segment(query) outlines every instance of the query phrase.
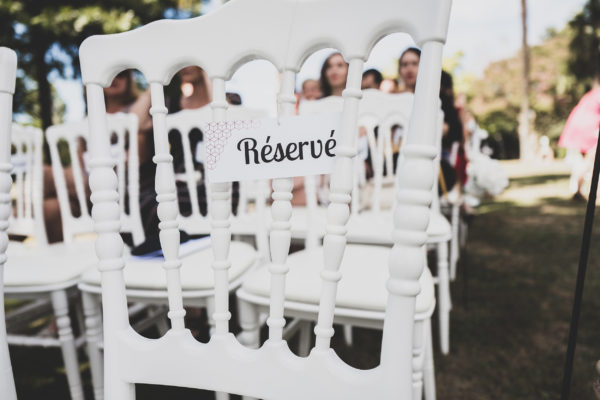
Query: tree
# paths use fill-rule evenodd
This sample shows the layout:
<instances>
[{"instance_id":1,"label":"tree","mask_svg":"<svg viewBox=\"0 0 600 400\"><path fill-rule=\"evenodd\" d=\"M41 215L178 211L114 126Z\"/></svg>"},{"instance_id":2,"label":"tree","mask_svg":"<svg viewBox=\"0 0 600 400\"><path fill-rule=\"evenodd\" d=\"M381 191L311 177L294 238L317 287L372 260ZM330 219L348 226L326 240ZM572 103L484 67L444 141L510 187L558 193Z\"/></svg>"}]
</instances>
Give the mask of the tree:
<instances>
[{"instance_id":1,"label":"tree","mask_svg":"<svg viewBox=\"0 0 600 400\"><path fill-rule=\"evenodd\" d=\"M521 96L521 107L519 117L519 125L518 129L520 149L520 159L524 159L531 158L533 154L532 141L530 129L531 114L529 100L530 92L530 53L527 41L527 0L521 0L522 43L521 55L522 59L522 66L521 85L522 89Z\"/></svg>"},{"instance_id":2,"label":"tree","mask_svg":"<svg viewBox=\"0 0 600 400\"><path fill-rule=\"evenodd\" d=\"M581 96L585 90L593 83L600 84L600 0L589 0L581 12L574 17L568 24L573 31L573 36L569 45L571 54L568 64L569 72L575 76L580 86L578 94Z\"/></svg>"},{"instance_id":3,"label":"tree","mask_svg":"<svg viewBox=\"0 0 600 400\"><path fill-rule=\"evenodd\" d=\"M121 32L163 17L166 10L177 10L180 2L176 0L54 0L1 0L0 5L0 43L15 50L18 54L19 68L23 73L22 80L34 82L37 95L41 125L44 129L53 124L53 94L47 75L54 71L64 78L76 78L80 76L78 53L79 46L86 37L96 34ZM32 112L33 102L23 104L28 112Z\"/></svg>"}]
</instances>

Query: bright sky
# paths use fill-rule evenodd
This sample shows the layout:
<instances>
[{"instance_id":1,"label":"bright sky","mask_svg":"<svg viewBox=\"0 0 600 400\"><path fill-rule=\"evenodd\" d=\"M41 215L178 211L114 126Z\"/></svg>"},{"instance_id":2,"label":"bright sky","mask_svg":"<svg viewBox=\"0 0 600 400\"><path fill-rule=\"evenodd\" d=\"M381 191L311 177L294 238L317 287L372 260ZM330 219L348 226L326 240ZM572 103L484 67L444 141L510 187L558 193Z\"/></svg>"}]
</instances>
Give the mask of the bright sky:
<instances>
[{"instance_id":1,"label":"bright sky","mask_svg":"<svg viewBox=\"0 0 600 400\"><path fill-rule=\"evenodd\" d=\"M447 42L444 51L444 56L451 56L460 50L465 54L462 65L463 70L480 75L490 62L511 56L519 50L521 43L520 0L454 0ZM229 84L228 90L239 92L245 105L252 108L265 108L273 115L276 109L275 96L278 86L278 78L274 67L264 61L255 61L244 66L238 70ZM560 29L581 9L587 0L528 0L529 23L528 42L534 45L541 42L548 28ZM374 49L365 68L376 68L382 71L391 71L394 67L394 61L406 47L412 44L411 38L403 34L395 34L382 39ZM70 81L50 77L60 96L67 106L66 121L81 119L85 114L80 81ZM307 60L297 78L298 88L305 79L318 77L322 62L333 51L325 49L315 53ZM209 4L204 11L211 10Z\"/></svg>"}]
</instances>

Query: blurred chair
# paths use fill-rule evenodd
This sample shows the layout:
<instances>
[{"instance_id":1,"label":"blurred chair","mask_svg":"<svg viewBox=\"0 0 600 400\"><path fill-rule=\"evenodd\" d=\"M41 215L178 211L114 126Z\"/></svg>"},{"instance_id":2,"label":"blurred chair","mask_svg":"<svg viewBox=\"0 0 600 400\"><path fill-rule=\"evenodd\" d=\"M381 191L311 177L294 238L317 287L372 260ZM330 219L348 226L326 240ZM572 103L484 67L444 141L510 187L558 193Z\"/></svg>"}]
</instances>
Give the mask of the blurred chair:
<instances>
[{"instance_id":1,"label":"blurred chair","mask_svg":"<svg viewBox=\"0 0 600 400\"><path fill-rule=\"evenodd\" d=\"M393 169L391 132L393 127L401 125L406 133L413 104L413 95L409 93L391 94L372 89L364 90L363 97L359 103L358 124L365 132L373 175L371 179L367 176L367 168L364 160L358 157L354 160L357 177L354 181L351 212L347 227L347 239L349 243L393 246L393 239L391 233L395 193L400 188L395 185ZM438 313L440 321L440 341L442 353L447 354L449 350L449 314L451 309L448 247L452 237L451 223L441 214L436 175L432 192L433 200L427 232L427 245L436 249L437 255L437 273L434 279L438 286ZM338 112L342 110L341 98L329 97L321 100L302 102L299 110L300 114L311 114L323 112ZM326 226L318 206L310 206L316 203L316 199L308 203L312 214L308 217L301 213L303 221L312 221L311 235L321 237L325 234ZM436 138L436 146L441 146L441 125L439 125ZM346 334L347 341L351 343L351 330L347 327ZM443 113L438 111L438 120L443 121ZM307 190L307 196L317 190ZM435 162L439 165L439 159Z\"/></svg>"},{"instance_id":2,"label":"blurred chair","mask_svg":"<svg viewBox=\"0 0 600 400\"><path fill-rule=\"evenodd\" d=\"M210 195L210 190L205 190L201 170L195 166L204 153L196 147L192 150L190 135L212 119L212 111L208 106L193 110L184 110L165 117L165 135L179 135L185 170L175 172L171 166L172 180L177 185L185 185L190 197L191 213L185 216L176 207L176 219L182 230L191 235L209 235L212 222L207 214L202 214L199 203L208 199L199 197ZM216 322L212 317L215 305L213 300L214 282L208 266L211 262L210 239L193 239L180 246L181 270L183 280L182 291L183 303L187 306L207 309L208 320L212 331ZM257 223L257 219L264 219L265 199L256 198L254 214L243 212L234 219L235 233L249 239L253 244L237 241L231 242L232 257L228 285L231 292L239 288L246 271L262 261L267 255L268 247L265 230ZM96 400L104 399L103 386L101 316L101 273L95 268L91 268L83 274L79 287L82 292L93 383ZM164 279L163 257L127 257L125 272L126 295L128 300L139 305L155 305L162 306L168 302L167 284ZM139 332L156 323L161 334L169 329L163 318L163 313L151 311L149 316L133 327ZM241 106L229 106L227 116L229 120L250 119L262 117L264 113ZM237 209L246 208L251 196L243 195ZM205 144L203 140L197 142L196 146ZM159 206L159 216L165 206ZM261 251L254 250L254 242ZM157 174L166 172L157 168ZM162 182L157 182L157 188L161 187ZM120 215L124 214L121 206Z\"/></svg>"},{"instance_id":3,"label":"blurred chair","mask_svg":"<svg viewBox=\"0 0 600 400\"><path fill-rule=\"evenodd\" d=\"M87 119L80 121L51 126L46 130L46 135L49 145L52 162L52 171L60 207L64 240L70 243L77 235L93 233L93 222L89 208L89 195L88 178L90 166L88 154L84 149L88 140L88 132L89 128ZM121 211L121 231L131 233L134 246L142 243L145 239L139 208L139 167L137 147L138 119L134 114L124 113L117 113L108 115L108 127L111 140L111 157L115 158L117 178L119 189L119 203ZM71 206L70 196L67 186L66 178L67 170L63 164L59 148L61 144L66 144L70 163L70 171L75 188L77 212Z\"/></svg>"},{"instance_id":4,"label":"blurred chair","mask_svg":"<svg viewBox=\"0 0 600 400\"><path fill-rule=\"evenodd\" d=\"M413 340L416 297L420 290L419 280L424 270L424 252L436 153L436 114L442 51L450 9L450 1L379 0L369 4L375 12L364 14L364 3L357 0L332 0L324 2L299 2L288 0L233 0L209 15L186 21L160 21L127 33L88 38L80 48L83 80L86 86L90 113L94 215L98 233L97 248L103 293L106 395L110 400L133 399L135 383L183 386L271 399L308 399L421 398L419 365L413 375L413 353L422 353L422 341L418 335ZM197 343L184 325L183 290L188 282L180 258L175 179L168 149L164 87L181 65L202 65L213 83L213 121L226 120L225 82L241 62L260 57L270 60L280 71L279 116L292 116L296 100L294 94L296 71L314 48L327 45L340 48L350 62L335 169L332 179L327 231L324 241L321 276L322 282L315 346L305 359L292 354L283 339L285 286L291 234L290 227L292 178L273 180L272 226L270 235L271 281L267 342L258 350L241 346L229 329L229 309L230 273L239 254L230 244L230 183L213 183L210 188L211 244L214 254L214 332L208 344ZM400 30L408 31L423 49L415 102L403 158L397 178L400 186L395 213L394 247L383 257L390 266L380 366L364 372L344 364L330 348L339 270L346 247L345 228L350 212L358 103L364 61L375 42L385 34ZM171 328L161 339L147 340L132 330L127 317L127 281L130 267L122 257L122 242L118 232L117 186L109 155L102 89L120 69L138 67L150 84L157 167L157 182L161 235ZM242 343L256 344L256 325L243 324ZM249 306L240 312L244 322L256 321ZM233 25L240 34L230 34Z\"/></svg>"},{"instance_id":5,"label":"blurred chair","mask_svg":"<svg viewBox=\"0 0 600 400\"><path fill-rule=\"evenodd\" d=\"M10 49L0 46L0 145L1 149L0 154L0 398L4 400L16 400L16 390L12 370L6 332L4 304L3 273L8 243L8 237L7 232L9 216L11 212L11 203L10 192L12 184L12 180L10 175L12 168L10 159L12 114L12 100L15 88L17 60L16 53Z\"/></svg>"},{"instance_id":6,"label":"blurred chair","mask_svg":"<svg viewBox=\"0 0 600 400\"><path fill-rule=\"evenodd\" d=\"M89 262L89 255L93 250L93 240L82 243L62 243L48 244L45 233L42 209L42 131L36 128L13 125L12 137L15 183L16 211L11 218L8 233L28 237L24 242L12 242L7 251L8 260L5 266L5 297L32 301L12 311L6 316L7 322L9 344L27 346L60 347L65 364L66 373L72 399L83 399L83 394L77 357L77 346L83 345L84 337L74 338L69 310L69 297L76 296L76 284L81 273ZM34 319L46 314L48 310L52 312L56 319L58 337L24 335L11 332L18 332ZM46 307L50 303L51 307Z\"/></svg>"},{"instance_id":7,"label":"blurred chair","mask_svg":"<svg viewBox=\"0 0 600 400\"><path fill-rule=\"evenodd\" d=\"M210 186L203 175L204 168L200 169L197 165L205 163L205 139L202 132L203 125L212 120L212 110L209 105L198 109L183 110L166 116L166 128L169 135L176 134L183 145L184 171L175 171L175 178L178 184L184 184L190 197L191 211L188 215L179 214L180 229L197 234L210 234L210 221L206 217L209 213L208 208L202 213L200 209L200 200L210 206L208 201ZM256 247L261 254L268 256L268 242L260 239L265 237L266 233L256 231L259 226L257 219L265 217L266 213L265 206L270 190L266 181L257 180L239 182L239 199L236 210L231 219L231 234L243 237L257 238ZM227 121L260 119L266 117L265 111L252 109L239 105L231 105L227 108L226 117ZM192 148L192 143L196 145Z\"/></svg>"},{"instance_id":8,"label":"blurred chair","mask_svg":"<svg viewBox=\"0 0 600 400\"><path fill-rule=\"evenodd\" d=\"M81 275L92 263L89 258L94 252L93 223L88 210L87 175L79 151L79 138L86 138L88 129L85 123L69 123L48 128L47 134L54 177L63 225L64 241L60 243L48 244L44 225L42 185L42 131L36 128L13 125L12 143L14 151L13 158L15 181L13 191L16 209L11 218L9 233L27 238L21 242L12 242L8 252L9 259L5 270L5 292L8 297L33 301L11 312L7 317L9 343L15 345L53 347L61 347L72 399L83 399L83 395L76 348L84 344L83 327L83 317L76 287ZM137 135L137 120L136 116L112 115L108 118L110 128L119 138L120 151L110 156L124 162L123 152L125 132L130 132L130 138ZM58 338L46 335L36 336L18 334L30 321L50 312L55 314ZM62 139L67 144L80 215L75 215L72 210L65 180L65 170L57 146ZM78 299L73 304L80 319L79 331L83 335L75 339L69 312L71 298ZM126 226L134 230L133 236L140 240L139 234L141 229L126 221ZM122 163L117 173L122 177L125 171ZM131 190L137 193L137 186L132 182ZM133 160L135 169L137 174L137 161Z\"/></svg>"}]
</instances>

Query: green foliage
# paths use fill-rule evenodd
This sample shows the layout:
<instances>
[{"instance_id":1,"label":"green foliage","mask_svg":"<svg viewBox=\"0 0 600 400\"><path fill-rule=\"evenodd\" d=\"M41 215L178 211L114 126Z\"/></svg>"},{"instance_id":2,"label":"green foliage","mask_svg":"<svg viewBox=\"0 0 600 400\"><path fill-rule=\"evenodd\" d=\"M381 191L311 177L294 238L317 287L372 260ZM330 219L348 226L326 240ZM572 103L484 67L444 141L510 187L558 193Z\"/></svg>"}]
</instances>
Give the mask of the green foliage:
<instances>
[{"instance_id":1,"label":"green foliage","mask_svg":"<svg viewBox=\"0 0 600 400\"><path fill-rule=\"evenodd\" d=\"M573 35L569 44L570 54L568 62L568 70L577 80L578 88L581 96L586 91L586 87L590 85L593 80L600 80L600 0L589 0L582 11L578 14L569 23L569 27L573 30Z\"/></svg>"},{"instance_id":2,"label":"green foliage","mask_svg":"<svg viewBox=\"0 0 600 400\"><path fill-rule=\"evenodd\" d=\"M85 38L93 34L112 33L125 31L164 17L166 11L175 10L172 16L177 16L181 5L186 5L184 0L18 0L0 0L0 43L17 51L22 82L21 89L33 90L34 94L24 94L15 98L15 111L32 115L36 124L45 127L59 120L64 107L53 107L53 101L56 97L48 81L48 76L52 71L66 78L77 78L80 74L79 70L78 47ZM32 100L35 93L38 102ZM194 10L186 16L193 14Z\"/></svg>"},{"instance_id":3,"label":"green foliage","mask_svg":"<svg viewBox=\"0 0 600 400\"><path fill-rule=\"evenodd\" d=\"M491 140L494 144L496 157L504 159L511 159L519 157L518 118L519 109L513 106L502 109L495 109L479 117L479 125L484 129L488 131Z\"/></svg>"},{"instance_id":4,"label":"green foliage","mask_svg":"<svg viewBox=\"0 0 600 400\"><path fill-rule=\"evenodd\" d=\"M569 114L583 94L588 90L593 80L593 57L600 57L599 50L593 51L594 42L592 32L597 32L596 37L600 37L598 29L594 30L589 27L600 22L597 18L593 23L592 13L600 11L600 0L589 0L583 11L579 14L561 30L549 29L542 44L531 47L530 98L530 105L534 118L532 119L534 131L539 135L546 135L550 138L552 147L557 151L557 142ZM460 76L457 80L462 82L469 106L478 121L505 150L499 153L506 158L515 151L509 147L517 133L518 119L518 110L521 100L521 60L518 52L513 57L491 63L486 69L482 78L470 80Z\"/></svg>"}]
</instances>

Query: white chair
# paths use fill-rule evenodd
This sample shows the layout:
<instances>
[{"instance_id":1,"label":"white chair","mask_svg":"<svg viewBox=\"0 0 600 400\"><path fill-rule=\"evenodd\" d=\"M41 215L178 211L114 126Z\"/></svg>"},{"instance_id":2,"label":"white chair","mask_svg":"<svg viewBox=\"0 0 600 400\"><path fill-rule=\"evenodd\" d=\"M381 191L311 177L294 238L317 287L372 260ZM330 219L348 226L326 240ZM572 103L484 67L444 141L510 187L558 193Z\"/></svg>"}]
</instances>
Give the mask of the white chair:
<instances>
[{"instance_id":1,"label":"white chair","mask_svg":"<svg viewBox=\"0 0 600 400\"><path fill-rule=\"evenodd\" d=\"M87 152L81 152L81 142L88 143L89 122L85 119L80 121L51 126L47 129L46 134L52 161L52 170L60 208L64 238L65 242L71 242L77 235L93 233L93 221L89 211L88 202L89 196L87 190L89 169ZM116 113L108 116L108 127L111 140L111 155L116 161L116 169L119 188L119 202L121 209L121 231L131 233L134 245L141 244L145 240L139 207L139 166L137 148L138 120L134 114L124 113ZM65 170L60 160L59 147L59 142L64 142L68 147L68 152L71 162L71 168L80 214L74 215L70 206L70 201L65 178ZM124 212L127 204L130 212ZM137 149L129 152L128 149Z\"/></svg>"},{"instance_id":2,"label":"white chair","mask_svg":"<svg viewBox=\"0 0 600 400\"><path fill-rule=\"evenodd\" d=\"M12 114L12 99L15 89L17 58L15 52L5 47L0 47L0 145L1 149L0 154L0 398L4 400L17 400L16 391L8 348L4 308L3 273L8 243L8 237L7 232L9 215L11 214L11 205L10 192L12 181L10 174L12 169L10 158Z\"/></svg>"},{"instance_id":3,"label":"white chair","mask_svg":"<svg viewBox=\"0 0 600 400\"><path fill-rule=\"evenodd\" d=\"M60 347L65 364L67 378L72 399L83 399L83 394L77 357L77 346L84 344L84 337L74 338L69 315L69 297L77 294L75 285L89 258L89 254L93 251L93 240L82 243L65 243L47 244L42 211L42 131L36 128L13 125L12 132L12 143L16 151L13 156L16 198L16 211L11 218L8 233L29 236L25 243L12 242L7 251L8 260L5 266L4 287L6 297L30 300L34 301L7 314L8 342L12 345ZM40 311L50 301L58 329L58 338L50 337L28 336L10 333L19 331L19 323L12 323L13 320L28 321Z\"/></svg>"},{"instance_id":4,"label":"white chair","mask_svg":"<svg viewBox=\"0 0 600 400\"><path fill-rule=\"evenodd\" d=\"M355 158L355 176L352 193L351 212L346 235L348 242L340 270L344 270L344 279L339 283L336 301L335 321L344 324L347 343L352 342L352 326L382 329L386 306L386 294L384 290L387 272L386 265L389 248L380 245L392 245L392 211L383 209L380 203L382 182L385 178L383 173L385 133L375 137L375 128L379 126L379 132L391 132L392 126L397 125L407 126L413 103L413 94L392 95L373 90L365 90L359 103L357 116L358 126L366 129L376 182L368 200L370 207L368 212L360 213L359 184L366 183L364 161L360 156ZM310 321L316 321L318 314L319 292L318 275L323 255L323 247L307 247L307 249L288 256L287 265L290 270L286 278L285 315L295 319L300 330L300 355L308 352ZM422 375L424 379L427 399L435 399L435 384L430 326L430 318L435 306L433 280L429 271L426 267L420 281L422 292L417 296L415 320L415 337L421 339L415 343L415 396L420 397ZM268 313L270 281L266 266L251 274L237 293L241 301L241 308L253 310L242 314L243 324L256 347L257 321L250 317ZM324 236L326 229L315 200L299 210L306 222L309 241L316 235ZM343 108L343 97L332 97L301 103L299 114L311 114L327 112L341 112ZM293 229L295 218L296 206L291 219ZM391 155L388 170L392 168ZM388 208L392 206L393 200L388 202ZM314 195L315 190L306 192Z\"/></svg>"},{"instance_id":5,"label":"white chair","mask_svg":"<svg viewBox=\"0 0 600 400\"><path fill-rule=\"evenodd\" d=\"M210 233L210 221L206 217L208 209L202 214L200 208L197 187L198 183L202 183L205 196L209 188L201 171L194 164L204 164L204 138L196 142L192 140L191 134L198 131L202 131L204 124L212 121L212 110L209 105L198 109L184 110L166 116L166 128L168 133L175 132L179 134L182 143L185 171L176 172L175 179L185 184L190 197L191 209L189 215L179 215L180 228L187 232L193 232L197 234ZM257 219L266 216L265 203L269 190L266 181L245 181L239 183L239 199L235 215L232 215L231 228L232 234L237 235L254 237L258 240L257 247L260 253L266 255L268 254L268 243L261 239L266 236L266 232L257 232ZM244 106L229 105L225 116L228 121L257 119L266 117L265 111L248 108ZM192 141L196 144L196 148L191 148ZM207 197L204 201L208 204Z\"/></svg>"},{"instance_id":6,"label":"white chair","mask_svg":"<svg viewBox=\"0 0 600 400\"><path fill-rule=\"evenodd\" d=\"M49 311L46 306L49 299L58 327L58 338L48 337L35 337L9 333L8 338L9 344L30 346L61 347L72 399L83 399L76 348L84 344L84 336L74 339L69 314L69 298L78 295L76 286L82 273L90 266L89 256L94 253L94 241L89 236L93 231L93 222L88 212L85 173L78 154L78 138L86 138L88 129L85 123L71 123L50 127L47 132L53 171L63 226L64 242L48 244L44 224L42 190L42 131L32 127L13 126L12 144L16 152L12 155L15 177L14 192L16 211L11 217L9 233L28 237L24 242L13 242L8 251L9 258L5 273L5 292L8 297L35 300L6 316L9 330L17 332L23 321L28 321L43 312ZM68 143L77 198L82 215L75 217L72 212L63 169L58 150L58 142L62 139ZM131 132L129 140L134 146L137 139L137 117L123 115L112 115L108 118L110 131L117 134L119 147L123 150L125 132ZM130 168L131 198L137 198L137 160L129 161L136 168ZM132 219L124 220L126 226L132 228L134 238L140 239L141 226L135 228L137 223ZM112 156L124 162L123 152L113 152ZM125 170L121 162L118 175L123 176ZM80 312L80 302L74 304ZM124 186L125 178L118 180Z\"/></svg>"},{"instance_id":7,"label":"white chair","mask_svg":"<svg viewBox=\"0 0 600 400\"><path fill-rule=\"evenodd\" d=\"M202 172L194 168L194 159L202 154L197 154L198 148L192 150L190 136L193 130L212 120L212 111L208 106L193 110L184 110L165 117L165 133L177 132L181 141L185 171L173 171L173 182L180 182L186 185L190 198L191 213L186 216L177 211L177 219L180 228L193 235L210 234L211 222L208 215L203 215L200 210L197 186L203 182ZM183 245L186 249L180 253L182 260L181 272L184 279L182 295L186 306L207 308L212 331L215 321L212 317L214 308L214 283L209 268L198 268L209 265L212 257L208 241L201 240ZM103 399L102 343L100 309L101 275L94 267L83 274L79 288L82 292L86 325L86 333L94 391L96 400ZM167 285L164 279L161 258L150 260L146 258L131 257L127 261L125 272L126 295L129 301L142 305L165 305L168 301ZM264 229L260 231L256 219L264 215L264 201L256 200L256 212L253 217L244 212L235 219L236 234L247 236L254 240L261 251L257 253L252 245L239 241L231 242L231 250L234 255L229 276L229 291L235 291L241 284L245 272L263 259L267 251L266 234ZM263 112L239 106L230 106L227 115L227 119L251 119L263 116ZM159 331L166 331L169 327L162 323L161 314L150 311L149 318L134 327L139 331L153 323L159 323ZM246 205L239 204L238 210ZM110 119L107 128L111 130ZM123 215L122 205L119 213ZM163 208L159 206L159 214Z\"/></svg>"},{"instance_id":8,"label":"white chair","mask_svg":"<svg viewBox=\"0 0 600 400\"><path fill-rule=\"evenodd\" d=\"M185 21L160 21L128 33L88 38L80 48L83 80L87 89L93 155L91 182L98 239L97 245L103 292L106 396L112 400L133 399L135 382L192 387L271 399L316 399L413 398L413 341L415 302L424 265L424 249L434 173L436 123L435 119L442 51L450 9L450 1L375 1L370 4L372 12L365 13L363 1L341 0L299 2L288 0L233 0L207 16ZM291 178L274 180L270 243L272 262L269 267L272 282L269 319L269 340L259 349L244 348L229 331L229 292L230 248L230 184L211 184L211 243L214 253L214 309L215 331L208 344L197 343L185 328L180 267L177 212L173 171L167 145L163 87L182 65L201 65L213 81L213 120L222 121L226 118L225 81L240 63L258 57L269 59L281 72L279 115L293 115L295 72L314 48L332 44L347 55L349 70L335 172L332 177L327 233L324 240L322 286L315 346L307 358L295 357L282 339L284 324L284 294L290 238ZM405 150L406 155L400 169L394 234L395 244L389 256L390 272L380 366L363 372L342 363L330 347L339 269L345 249L345 224L349 216L357 113L364 60L375 42L383 35L401 29L408 31L423 48L414 109ZM127 317L126 274L118 225L117 184L109 155L102 90L120 70L134 66L144 74L151 87L157 170L157 186L161 220L161 237L172 327L160 340L146 340L131 329ZM233 25L240 34L230 34ZM197 41L200 36L211 40Z\"/></svg>"},{"instance_id":9,"label":"white chair","mask_svg":"<svg viewBox=\"0 0 600 400\"><path fill-rule=\"evenodd\" d=\"M357 158L355 170L359 177L354 182L351 214L347 226L347 239L349 243L385 245L392 246L394 241L386 228L391 222L393 212L394 194L398 188L389 182L389 176L393 177L393 165L391 153L391 138L389 133L395 125L407 127L413 104L413 95L408 93L398 94L389 94L374 90L365 90L359 105L358 124L366 129L373 170L372 190L363 194L364 189L367 185L363 160ZM437 249L437 275L435 279L439 289L438 304L438 313L440 321L440 346L443 354L449 354L449 315L451 308L449 273L448 246L452 237L452 229L450 224L440 211L439 199L437 193L437 175L432 189L433 201L427 232L428 236L427 244ZM330 97L325 99L301 103L300 114L341 111L340 98ZM308 202L308 208L312 213L310 218L304 217L300 221L312 221L314 227L309 231L314 235L321 237L325 234L325 222L321 216L315 201ZM444 116L440 110L437 117L440 122L437 139L438 146L441 146L441 122ZM379 137L375 137L375 127L379 127ZM292 216L292 228L296 220ZM347 338L352 337L348 330ZM313 189L306 193L315 193ZM361 194L368 198L362 199Z\"/></svg>"}]
</instances>

